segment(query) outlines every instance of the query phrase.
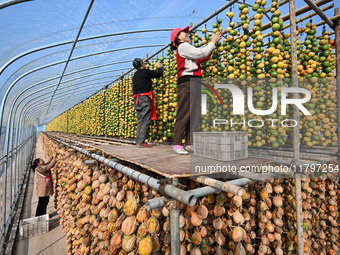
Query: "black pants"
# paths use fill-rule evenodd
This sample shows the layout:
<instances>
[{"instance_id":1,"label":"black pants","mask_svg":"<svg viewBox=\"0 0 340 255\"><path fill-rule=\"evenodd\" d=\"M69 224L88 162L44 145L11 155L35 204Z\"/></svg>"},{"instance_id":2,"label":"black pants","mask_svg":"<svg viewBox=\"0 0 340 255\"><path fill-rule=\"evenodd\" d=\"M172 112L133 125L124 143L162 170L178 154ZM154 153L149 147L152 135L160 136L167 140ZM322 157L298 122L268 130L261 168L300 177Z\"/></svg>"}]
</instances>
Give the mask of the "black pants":
<instances>
[{"instance_id":1,"label":"black pants","mask_svg":"<svg viewBox=\"0 0 340 255\"><path fill-rule=\"evenodd\" d=\"M39 197L39 199L36 211L36 216L35 214L36 218L38 216L45 215L46 213L47 206L49 202L49 198L51 197L47 196L44 196L46 197Z\"/></svg>"},{"instance_id":2,"label":"black pants","mask_svg":"<svg viewBox=\"0 0 340 255\"><path fill-rule=\"evenodd\" d=\"M136 104L137 98L136 96L134 99L134 106L136 110L137 114L137 124L136 143L139 144L144 143L145 140L147 136L149 127L151 120L151 98L148 96L139 96L138 100L138 104Z\"/></svg>"},{"instance_id":3,"label":"black pants","mask_svg":"<svg viewBox=\"0 0 340 255\"><path fill-rule=\"evenodd\" d=\"M185 138L186 145L192 145L193 141L193 133L197 127L200 119L201 105L201 83L197 81L189 81L178 84L177 90L178 96L178 103L177 116L174 128L174 137L173 144L178 145L182 144L183 135L185 132Z\"/></svg>"},{"instance_id":4,"label":"black pants","mask_svg":"<svg viewBox=\"0 0 340 255\"><path fill-rule=\"evenodd\" d=\"M184 133L185 135L186 145L193 145L193 133L197 127L200 119L201 105L201 89L200 91L201 83L198 81L188 81L178 84L178 106L176 122L175 121L174 130L173 145L181 145Z\"/></svg>"}]
</instances>

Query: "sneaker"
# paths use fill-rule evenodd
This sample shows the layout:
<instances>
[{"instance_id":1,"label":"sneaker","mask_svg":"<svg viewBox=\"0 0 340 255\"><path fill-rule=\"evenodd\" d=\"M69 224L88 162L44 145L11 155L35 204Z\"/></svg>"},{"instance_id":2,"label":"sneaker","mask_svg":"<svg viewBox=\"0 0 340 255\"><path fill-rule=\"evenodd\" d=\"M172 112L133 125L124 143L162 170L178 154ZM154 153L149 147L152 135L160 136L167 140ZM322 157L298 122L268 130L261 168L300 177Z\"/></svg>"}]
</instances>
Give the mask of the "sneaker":
<instances>
[{"instance_id":1,"label":"sneaker","mask_svg":"<svg viewBox=\"0 0 340 255\"><path fill-rule=\"evenodd\" d=\"M142 148L148 148L153 147L151 145L142 143L140 144L136 144L137 147Z\"/></svg>"},{"instance_id":2,"label":"sneaker","mask_svg":"<svg viewBox=\"0 0 340 255\"><path fill-rule=\"evenodd\" d=\"M185 155L190 154L185 150L184 149L181 145L180 145L174 145L173 148L172 152L176 154L183 155Z\"/></svg>"},{"instance_id":3,"label":"sneaker","mask_svg":"<svg viewBox=\"0 0 340 255\"><path fill-rule=\"evenodd\" d=\"M187 147L186 145L184 149L188 152L192 152L193 154L194 150L194 146L192 145L187 145Z\"/></svg>"}]
</instances>

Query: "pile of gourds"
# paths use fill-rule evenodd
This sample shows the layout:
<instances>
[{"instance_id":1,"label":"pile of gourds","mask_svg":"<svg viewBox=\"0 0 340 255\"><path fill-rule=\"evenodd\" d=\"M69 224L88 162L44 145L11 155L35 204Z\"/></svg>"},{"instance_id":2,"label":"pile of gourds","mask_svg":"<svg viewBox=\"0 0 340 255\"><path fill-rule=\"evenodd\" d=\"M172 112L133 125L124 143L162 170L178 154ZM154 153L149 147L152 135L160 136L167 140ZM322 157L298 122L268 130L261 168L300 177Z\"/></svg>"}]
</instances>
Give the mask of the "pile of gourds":
<instances>
[{"instance_id":1,"label":"pile of gourds","mask_svg":"<svg viewBox=\"0 0 340 255\"><path fill-rule=\"evenodd\" d=\"M150 199L161 196L158 191L138 182L103 164L85 166L84 162L88 157L49 139L46 135L42 134L43 147L46 156L57 153L57 165L52 169L55 192L55 203L60 219L61 226L66 234L66 242L68 254L139 254L143 255L158 254L170 254L170 223L169 208L165 207L149 211L145 210L145 202ZM291 179L277 179L272 183L261 181L244 186L245 192L242 197L223 192L208 195L199 199L195 206L180 205L180 230L181 254L286 254L297 254L296 210L295 199L295 181ZM302 178L302 194L304 249L307 254L335 254L339 247L339 206L340 192L338 180L330 174L324 177ZM179 179L180 183L190 189L199 188L200 184L187 179ZM159 175L130 164L129 167L147 174L155 178L162 179Z\"/></svg>"}]
</instances>

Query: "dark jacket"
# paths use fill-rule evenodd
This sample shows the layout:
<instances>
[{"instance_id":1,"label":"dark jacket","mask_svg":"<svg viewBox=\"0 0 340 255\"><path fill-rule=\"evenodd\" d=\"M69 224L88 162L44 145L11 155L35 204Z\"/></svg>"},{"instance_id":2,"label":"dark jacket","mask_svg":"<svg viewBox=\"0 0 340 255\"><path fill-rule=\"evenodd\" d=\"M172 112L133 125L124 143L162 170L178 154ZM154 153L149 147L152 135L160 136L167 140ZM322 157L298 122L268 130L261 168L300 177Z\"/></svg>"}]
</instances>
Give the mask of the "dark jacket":
<instances>
[{"instance_id":1,"label":"dark jacket","mask_svg":"<svg viewBox=\"0 0 340 255\"><path fill-rule=\"evenodd\" d=\"M158 78L163 76L163 70L162 68L158 68L156 71L152 71L148 69L138 69L134 75L133 78L133 92L134 96L136 94L146 93L150 92L151 88L151 79L154 78Z\"/></svg>"}]
</instances>

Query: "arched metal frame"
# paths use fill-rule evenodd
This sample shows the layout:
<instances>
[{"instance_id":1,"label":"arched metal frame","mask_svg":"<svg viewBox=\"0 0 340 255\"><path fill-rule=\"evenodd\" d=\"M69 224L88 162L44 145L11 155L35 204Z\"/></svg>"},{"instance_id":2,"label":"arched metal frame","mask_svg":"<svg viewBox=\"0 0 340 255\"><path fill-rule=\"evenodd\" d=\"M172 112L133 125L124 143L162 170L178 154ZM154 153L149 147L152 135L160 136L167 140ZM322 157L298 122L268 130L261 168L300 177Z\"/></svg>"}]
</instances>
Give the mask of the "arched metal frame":
<instances>
[{"instance_id":1,"label":"arched metal frame","mask_svg":"<svg viewBox=\"0 0 340 255\"><path fill-rule=\"evenodd\" d=\"M41 103L41 96L48 95L52 92L51 91L40 94L40 92L42 92L46 91L47 88L43 88L36 91L32 92L23 99L21 101L15 109L14 113L14 117L16 115L20 105L26 100L27 100L32 96L36 97L30 100L28 103L30 103L35 102L35 98L36 99L40 101L36 103ZM19 98L25 91L23 91L20 95L19 94L13 103L13 105L16 103ZM105 79L115 77L113 76L108 76L110 77L104 77L100 79ZM88 87L88 85L86 85L84 86L78 87L78 89L83 89L84 87ZM103 84L103 82L99 82L98 83L94 83L90 84L93 86L95 84ZM25 109L27 104L26 105L22 107L20 111L22 111L22 109ZM12 145L17 144L18 142L17 140L14 144L12 141ZM22 130L18 126L16 130ZM67 87L71 87L75 85L76 84L73 84L69 86ZM10 129L13 130L13 125L12 126L11 124ZM20 133L18 136L13 136L16 137L21 137ZM89 93L90 92L84 92L85 95ZM54 84L49 87L51 87L55 86L55 84ZM12 109L11 112L11 116L13 112L13 110ZM11 133L8 135L11 136ZM19 120L18 124L20 122ZM94 79L97 80L99 79Z\"/></svg>"},{"instance_id":2,"label":"arched metal frame","mask_svg":"<svg viewBox=\"0 0 340 255\"><path fill-rule=\"evenodd\" d=\"M26 110L24 115L20 114L21 116L17 121L17 127L14 133L13 127L14 129L14 123L12 120L12 111L15 103L11 103L9 114L7 121L7 125L5 139L6 140L4 148L6 153L10 152L10 147L13 149L18 142L21 141L27 137L34 134L34 129L30 130L26 129L31 125L29 124L34 124L32 119L38 114L32 106ZM75 71L65 74L66 67L64 68L63 75L49 78L37 84L42 84L46 82L54 80L59 78L59 83L56 85L58 86L62 83L69 82L73 80L77 80L82 78L116 71L126 70L126 68L121 69L95 73L84 76L71 79L67 81L61 82L63 76L74 74L82 71L89 70L101 67L111 65L109 64L102 65ZM64 63L67 61L61 61L53 63L28 71L17 78L10 86L6 91L5 95L2 101L0 116L1 120L0 123L2 123L4 110L4 105L9 93L16 83L26 76L37 71L53 66ZM72 59L69 57L68 61L70 61L92 56L116 51L129 50L137 48L155 47L159 47L163 45L144 45L142 46L129 47L98 52L76 57ZM12 211L12 188L10 191L10 208ZM8 62L0 70L1 73L9 66L10 62ZM12 161L10 161L10 178L12 182ZM5 162L5 183L7 178L7 162ZM41 108L42 104L39 97L38 107ZM15 144L10 137L16 137ZM24 56L28 54L28 53L20 55L17 59ZM98 79L113 78L112 76L110 77L103 77ZM50 109L52 100L50 102L47 108ZM16 195L16 185L14 185L14 192ZM8 216L8 220L11 216L11 210ZM33 87L35 86L30 86L29 88L25 89L25 91ZM4 217L6 217L6 210L4 210ZM31 110L33 112L32 116L29 115ZM4 189L5 193L7 188L5 184ZM15 176L19 176L20 174L16 172ZM52 92L47 92L46 94L50 95ZM47 87L53 87L57 84L52 85ZM4 204L4 208L6 208L6 201ZM49 95L47 98L47 100L51 98ZM47 109L45 116L46 117L48 111ZM15 101L16 102L19 97L17 97ZM74 84L70 85L74 87ZM46 86L45 88L42 90L46 90ZM57 90L55 90L54 93L55 94ZM46 103L49 101L45 101L45 105ZM36 52L36 50L31 52ZM18 124L21 122L23 124ZM119 61L122 63L123 61ZM15 181L17 180L15 177ZM43 48L46 49L47 47Z\"/></svg>"},{"instance_id":3,"label":"arched metal frame","mask_svg":"<svg viewBox=\"0 0 340 255\"><path fill-rule=\"evenodd\" d=\"M73 39L68 41L60 42L39 47L23 52L22 53L15 56L8 60L0 69L0 75L13 63L18 60L28 55L48 49L57 47L73 43ZM77 41L80 42L90 40L97 39L114 36L115 36L138 33L139 34L141 33L158 32L172 31L172 29L147 29L143 30L137 30L127 31L115 33L110 33L99 35L89 37L81 38Z\"/></svg>"},{"instance_id":4,"label":"arched metal frame","mask_svg":"<svg viewBox=\"0 0 340 255\"><path fill-rule=\"evenodd\" d=\"M7 120L7 127L9 127L11 122L12 112L12 110L16 102L20 96L21 95L26 91L36 86L46 82L51 81L57 78L58 77L53 77L48 79L32 85L26 88L19 94L14 101L15 102L11 104ZM116 70L111 70L103 72L94 73L74 78L70 79L61 83L65 83L76 80L92 76L106 73L110 73L123 70L127 70L125 69L114 69ZM108 76L86 81L86 82L111 78L119 76L120 75L115 75L113 76ZM47 86L42 89L38 90L38 91L42 90L46 90L46 89L55 87L58 84L54 84ZM72 84L68 86L63 87L59 90L65 90L63 89L68 88L78 84L82 84L85 82L81 82L81 83ZM10 137L10 133L11 134L9 129L7 129L6 132L6 137ZM5 146L10 144L9 143L8 139L5 139ZM6 151L8 151L8 146L7 149ZM73 72L73 74L75 73L77 72ZM36 93L37 91L33 92Z\"/></svg>"},{"instance_id":5,"label":"arched metal frame","mask_svg":"<svg viewBox=\"0 0 340 255\"><path fill-rule=\"evenodd\" d=\"M2 124L3 116L3 112L5 104L5 102L10 91L18 81L19 81L24 77L36 71L41 70L45 68L59 64L65 61L60 61L62 62L57 62L40 67L37 68L27 72L18 77L10 86L7 90L2 102L0 116L0 127ZM85 76L79 77L74 78L70 80L62 82L63 83L70 82L68 81L80 79L82 78L100 74L116 71L121 70L126 70L125 67L124 69L120 69L102 72L90 74ZM104 66L111 65L109 64L105 64L103 65L95 66L91 68L87 68L65 74L64 76L74 74L82 71L87 70L98 68ZM55 76L40 82L38 83L40 84L60 78L57 76ZM127 48L123 48L123 50L128 49L143 47L144 46L135 46L137 47ZM77 59L86 57L89 55L85 55L83 56L78 56ZM102 52L92 53L91 55L102 54ZM8 134L8 130L6 130L6 136L6 137L10 137L7 134ZM148 47L155 47L160 45L152 45ZM119 49L116 49L112 51L116 51ZM120 61L120 63L124 62L125 61ZM5 144L8 143L9 142L5 142ZM8 117L8 121L9 123L9 119ZM7 138L6 141L8 140Z\"/></svg>"},{"instance_id":6,"label":"arched metal frame","mask_svg":"<svg viewBox=\"0 0 340 255\"><path fill-rule=\"evenodd\" d=\"M46 94L47 95L51 93L52 92L45 92L45 93L41 95L37 95L36 92L32 93L25 98L26 100L29 96L33 95L37 98L33 99L32 99L28 102L21 108L17 124L17 128L16 129L19 133L15 136L18 140L14 143L11 144L17 144L19 139L24 139L21 132L23 130L22 127L22 126L19 127L18 125L22 125L22 123L27 123L32 124L32 122L28 122L28 120L27 118L24 122L23 120L23 116L20 115L23 113L23 109L25 109L26 108L28 104L33 104L36 105L41 108L41 96ZM32 106L28 107L27 110L32 109ZM16 113L17 112L19 105L18 106L16 109ZM35 99L38 100L36 103ZM96 83L99 84L103 84L101 83ZM84 94L87 93L86 91ZM23 102L22 100L21 104ZM35 109L35 108L33 109L34 111ZM36 112L37 114L39 113L37 112Z\"/></svg>"},{"instance_id":7,"label":"arched metal frame","mask_svg":"<svg viewBox=\"0 0 340 255\"><path fill-rule=\"evenodd\" d=\"M35 111L36 107L41 107L42 103L41 102L41 96L36 97L37 101L32 100L26 103L26 106L31 103L31 106L26 108L22 108L19 119L17 123L16 133L18 133L14 136L12 134L12 140L15 136L17 141L15 143L16 144L19 139L19 141L24 139L30 135L29 131L23 126L32 126L31 138L34 133L33 125L29 124L34 124L32 120L33 117L39 113ZM10 212L8 216L8 220L11 215L12 209L12 186L13 188L14 197L16 196L20 186L22 182L17 179L20 175L18 165L19 164L17 156L17 152L16 150L15 159L15 163L14 161L16 171L14 171L14 185L11 185L10 194ZM12 169L13 163L12 159L14 150L19 147L17 145L13 150L13 146L12 147L12 150L8 152L8 156L10 168L10 180L12 183L13 179L12 180L13 167ZM7 167L6 167L4 187L5 193L7 189ZM48 96L43 104L48 102L49 97ZM6 210L2 213L4 214L4 218L6 218ZM11 130L13 127L14 122L11 122ZM6 201L4 201L4 208L6 208ZM45 94L49 95L51 92L46 92ZM30 111L34 114L30 117ZM19 134L23 131L23 137L21 137L22 134ZM5 227L8 222L6 219ZM33 107L34 103L37 106ZM97 84L102 84L101 82ZM18 126L22 126L19 128ZM13 144L14 144L12 141L12 146ZM33 101L33 106L32 104Z\"/></svg>"},{"instance_id":8,"label":"arched metal frame","mask_svg":"<svg viewBox=\"0 0 340 255\"><path fill-rule=\"evenodd\" d=\"M0 9L3 9L10 6L21 3L25 2L34 1L32 0L11 0L4 2L0 4Z\"/></svg>"},{"instance_id":9,"label":"arched metal frame","mask_svg":"<svg viewBox=\"0 0 340 255\"><path fill-rule=\"evenodd\" d=\"M11 83L11 84L7 89L5 94L1 102L0 109L0 126L2 125L4 108L5 107L5 103L10 92L14 85L24 77L36 71L42 70L42 69L60 64L66 61L59 61L61 62L57 62L43 66L27 72L18 77L15 81ZM76 57L70 60L75 60L95 55L118 51L135 49L139 48L156 47L163 46L161 45L143 45L141 46L129 47L104 51L97 52L80 56ZM61 76L55 76L57 77L50 78L47 80L44 82L59 78Z\"/></svg>"}]
</instances>

